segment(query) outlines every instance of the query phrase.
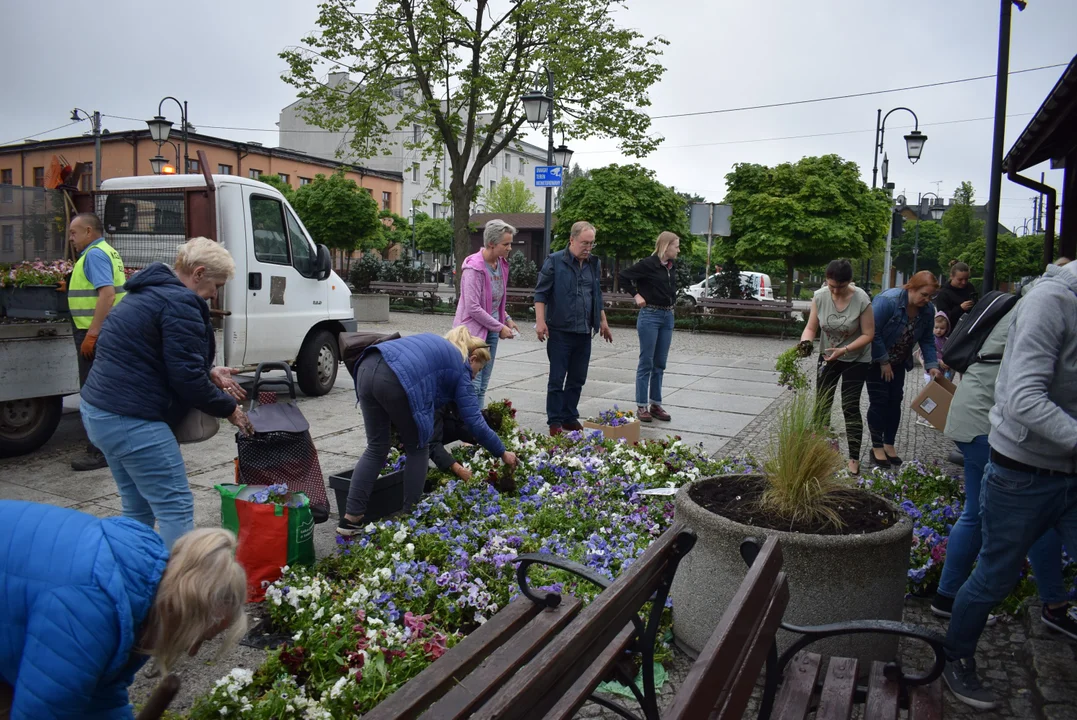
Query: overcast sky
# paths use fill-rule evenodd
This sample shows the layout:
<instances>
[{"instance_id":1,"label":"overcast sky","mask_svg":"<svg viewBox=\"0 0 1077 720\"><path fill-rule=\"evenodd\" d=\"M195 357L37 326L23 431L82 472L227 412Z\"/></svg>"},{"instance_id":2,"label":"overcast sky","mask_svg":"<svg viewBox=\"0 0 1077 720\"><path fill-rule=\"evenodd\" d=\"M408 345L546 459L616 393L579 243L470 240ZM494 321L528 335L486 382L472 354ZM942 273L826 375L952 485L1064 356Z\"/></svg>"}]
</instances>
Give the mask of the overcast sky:
<instances>
[{"instance_id":1,"label":"overcast sky","mask_svg":"<svg viewBox=\"0 0 1077 720\"><path fill-rule=\"evenodd\" d=\"M73 106L137 121L106 117L104 126L112 130L143 128L163 95L189 101L191 123L205 133L276 146L278 111L295 99L293 89L279 79L285 65L276 54L316 27L317 3L311 0L188 0L161 14L150 4L128 0L27 2L0 0L6 30L5 56L21 59L0 76L0 144L26 137L64 137L88 129L88 123L39 134L66 123ZM710 0L631 0L620 22L669 39L664 58L667 74L652 90L652 115L712 110L885 89L990 74L995 72L999 3L995 0L948 0L934 3L881 0ZM935 191L948 198L961 180L972 180L980 203L988 196L992 122L994 95L994 80L806 105L654 121L653 129L667 140L642 163L656 170L661 181L717 201L725 194L724 176L735 162L777 163L832 152L858 163L870 183L876 108L912 107L929 138L918 165L907 162L902 137L911 126L911 116L901 111L889 116L886 139L891 181L913 201L920 192ZM1028 10L1013 13L1011 70L1068 62L1077 52L1077 0L1030 0ZM1060 75L1062 67L1011 76L1006 131L1007 151ZM1011 228L1031 216L1031 191L1004 181L1001 221ZM624 161L612 141L569 142L584 168ZM1048 183L1059 187L1062 172L1041 167L1048 172ZM176 106L167 105L165 115L178 122Z\"/></svg>"}]
</instances>

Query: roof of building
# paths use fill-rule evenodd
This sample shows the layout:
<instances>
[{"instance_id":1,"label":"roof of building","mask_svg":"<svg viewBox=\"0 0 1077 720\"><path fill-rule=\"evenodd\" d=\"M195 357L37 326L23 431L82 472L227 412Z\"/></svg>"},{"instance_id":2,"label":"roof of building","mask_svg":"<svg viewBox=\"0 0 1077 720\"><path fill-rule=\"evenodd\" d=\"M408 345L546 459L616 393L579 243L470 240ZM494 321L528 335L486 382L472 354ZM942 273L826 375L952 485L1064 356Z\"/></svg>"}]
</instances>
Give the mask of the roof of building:
<instances>
[{"instance_id":1,"label":"roof of building","mask_svg":"<svg viewBox=\"0 0 1077 720\"><path fill-rule=\"evenodd\" d=\"M469 223L482 227L489 221L493 219L499 219L513 226L518 230L539 230L544 229L544 213L477 213L470 216Z\"/></svg>"},{"instance_id":2,"label":"roof of building","mask_svg":"<svg viewBox=\"0 0 1077 720\"><path fill-rule=\"evenodd\" d=\"M399 172L372 169L334 159L318 157L299 151L275 147L267 147L258 143L245 142L221 138L193 132L188 132L188 141L207 145L240 150L249 155L258 155L276 157L319 165L334 170L342 167L350 171L365 175L403 182L403 174ZM27 141L17 144L0 146L0 154L33 150L46 150L94 143L91 135L79 136L38 141ZM134 139L150 139L150 133L148 129L116 132L101 136L102 142L130 141ZM181 136L180 132L175 132L170 135L170 142Z\"/></svg>"},{"instance_id":3,"label":"roof of building","mask_svg":"<svg viewBox=\"0 0 1077 720\"><path fill-rule=\"evenodd\" d=\"M1007 172L1020 171L1045 161L1064 157L1072 153L1077 145L1077 55L1072 60L1019 137L1003 161L1003 169Z\"/></svg>"}]
</instances>

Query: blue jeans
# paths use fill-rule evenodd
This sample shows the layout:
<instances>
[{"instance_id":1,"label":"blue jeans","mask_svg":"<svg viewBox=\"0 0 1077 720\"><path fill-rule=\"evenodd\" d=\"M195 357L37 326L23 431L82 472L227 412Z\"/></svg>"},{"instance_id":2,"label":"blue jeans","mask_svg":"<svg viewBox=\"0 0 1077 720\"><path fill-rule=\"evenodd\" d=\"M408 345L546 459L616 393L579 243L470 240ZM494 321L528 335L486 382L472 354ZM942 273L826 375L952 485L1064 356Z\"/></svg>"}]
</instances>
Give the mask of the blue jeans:
<instances>
[{"instance_id":1,"label":"blue jeans","mask_svg":"<svg viewBox=\"0 0 1077 720\"><path fill-rule=\"evenodd\" d=\"M1052 528L1058 531L1067 547L1077 549L1077 475L1053 476L1015 471L990 462L986 465L981 492L981 509L983 544L978 561L968 581L963 584L956 597L946 640L946 654L951 659L964 659L974 656L977 643L992 609L1010 594L1017 583L1022 565L1029 551L1045 532Z\"/></svg>"},{"instance_id":2,"label":"blue jeans","mask_svg":"<svg viewBox=\"0 0 1077 720\"><path fill-rule=\"evenodd\" d=\"M869 399L869 407L867 415L868 426L873 448L881 448L884 444L893 446L900 423L903 407L903 394L906 371L904 364L891 364L893 379L889 381L882 380L880 365L873 363L866 382Z\"/></svg>"},{"instance_id":3,"label":"blue jeans","mask_svg":"<svg viewBox=\"0 0 1077 720\"><path fill-rule=\"evenodd\" d=\"M489 332L486 337L486 341L489 347L490 356L490 360L478 374L473 379L473 386L476 392L480 409L485 408L485 396L492 372L499 338L499 332Z\"/></svg>"},{"instance_id":4,"label":"blue jeans","mask_svg":"<svg viewBox=\"0 0 1077 720\"><path fill-rule=\"evenodd\" d=\"M662 404L662 383L674 327L674 315L672 311L645 307L638 311L637 323L640 351L636 377L636 406L647 406L649 401L655 404Z\"/></svg>"},{"instance_id":5,"label":"blue jeans","mask_svg":"<svg viewBox=\"0 0 1077 720\"><path fill-rule=\"evenodd\" d=\"M938 590L938 594L952 599L956 597L962 585L968 579L982 543L980 511L982 478L990 456L990 448L987 435L981 435L968 442L957 442L964 458L966 502L962 514L954 525L947 542L945 562ZM1049 529L1032 546L1028 554L1042 602L1050 604L1061 603L1067 599L1062 574L1061 560L1062 546L1061 538L1054 529Z\"/></svg>"},{"instance_id":6,"label":"blue jeans","mask_svg":"<svg viewBox=\"0 0 1077 720\"><path fill-rule=\"evenodd\" d=\"M131 518L152 528L157 520L160 526L159 533L169 549L178 538L194 528L194 504L180 448L170 427L165 423L115 414L95 407L82 400L80 412L90 441L101 450L107 460L121 496L124 517Z\"/></svg>"},{"instance_id":7,"label":"blue jeans","mask_svg":"<svg viewBox=\"0 0 1077 720\"><path fill-rule=\"evenodd\" d=\"M574 422L579 418L578 405L582 389L586 381L591 351L592 337L590 333L575 333L558 330L550 330L546 348L550 366L547 394L547 408L548 424L552 427Z\"/></svg>"}]
</instances>

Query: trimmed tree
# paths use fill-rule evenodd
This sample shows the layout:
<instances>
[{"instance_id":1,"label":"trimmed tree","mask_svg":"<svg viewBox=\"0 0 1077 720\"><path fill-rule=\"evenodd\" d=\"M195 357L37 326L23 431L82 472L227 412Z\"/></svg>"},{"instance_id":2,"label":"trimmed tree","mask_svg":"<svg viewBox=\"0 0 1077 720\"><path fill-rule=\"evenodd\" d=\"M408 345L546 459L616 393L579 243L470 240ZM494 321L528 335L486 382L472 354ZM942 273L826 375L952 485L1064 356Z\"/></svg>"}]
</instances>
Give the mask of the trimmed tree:
<instances>
[{"instance_id":1,"label":"trimmed tree","mask_svg":"<svg viewBox=\"0 0 1077 720\"><path fill-rule=\"evenodd\" d=\"M606 0L566 0L556 3L516 0L496 5L484 0L468 4L427 0L379 0L364 10L347 1L319 5L318 31L302 39L303 46L280 53L290 68L283 76L307 102L305 118L325 130L352 132L351 147L359 158L388 151L393 131L403 131L409 139L403 145L427 156L447 157L457 263L462 262L470 247L469 209L485 168L504 150L511 149L526 121L520 96L546 81L534 78L535 68L550 68L557 87L556 129L570 139L595 137L616 138L623 153L640 157L656 147L660 139L649 134L648 91L665 70L658 61L666 41L617 24L618 15ZM345 69L359 81L346 91L322 82L326 71Z\"/></svg>"},{"instance_id":2,"label":"trimmed tree","mask_svg":"<svg viewBox=\"0 0 1077 720\"><path fill-rule=\"evenodd\" d=\"M951 262L959 259L974 241L984 239L984 221L976 218L973 210L974 198L974 189L971 182L965 181L955 190L953 201L942 217L943 233L939 246L938 265L947 272ZM981 247L985 246L981 241Z\"/></svg>"},{"instance_id":3,"label":"trimmed tree","mask_svg":"<svg viewBox=\"0 0 1077 720\"><path fill-rule=\"evenodd\" d=\"M725 201L733 206L732 236L723 240L725 257L735 257L739 263L781 260L785 266L787 291L791 297L794 269L821 266L836 258L860 258L868 253L869 239L885 234L891 205L882 190L873 191L861 180L858 166L833 154L819 157L806 157L797 162L768 167L756 164L737 164L726 177L728 191Z\"/></svg>"},{"instance_id":4,"label":"trimmed tree","mask_svg":"<svg viewBox=\"0 0 1077 720\"><path fill-rule=\"evenodd\" d=\"M503 179L494 186L485 196L486 211L490 213L532 213L539 212L539 207L534 201L531 191L523 181L516 179Z\"/></svg>"},{"instance_id":5,"label":"trimmed tree","mask_svg":"<svg viewBox=\"0 0 1077 720\"><path fill-rule=\"evenodd\" d=\"M619 286L618 273L621 261L644 257L652 253L657 235L666 230L676 233L681 239L682 253L691 253L692 241L683 199L676 191L656 180L654 172L639 165L614 165L589 171L589 176L576 179L564 194L554 230L553 247L557 249L566 246L571 227L576 221L585 220L594 225L597 231L597 254L614 259L614 288Z\"/></svg>"},{"instance_id":6,"label":"trimmed tree","mask_svg":"<svg viewBox=\"0 0 1077 720\"><path fill-rule=\"evenodd\" d=\"M371 196L360 188L354 180L346 178L341 171L329 176L318 174L312 182L295 190L289 200L316 243L321 243L339 252L343 266L354 250L373 246L380 231L377 205Z\"/></svg>"},{"instance_id":7,"label":"trimmed tree","mask_svg":"<svg viewBox=\"0 0 1077 720\"><path fill-rule=\"evenodd\" d=\"M447 255L452 252L453 244L453 229L451 224L448 220L431 217L425 213L418 213L415 217L415 228L416 244L419 249L441 255Z\"/></svg>"}]
</instances>

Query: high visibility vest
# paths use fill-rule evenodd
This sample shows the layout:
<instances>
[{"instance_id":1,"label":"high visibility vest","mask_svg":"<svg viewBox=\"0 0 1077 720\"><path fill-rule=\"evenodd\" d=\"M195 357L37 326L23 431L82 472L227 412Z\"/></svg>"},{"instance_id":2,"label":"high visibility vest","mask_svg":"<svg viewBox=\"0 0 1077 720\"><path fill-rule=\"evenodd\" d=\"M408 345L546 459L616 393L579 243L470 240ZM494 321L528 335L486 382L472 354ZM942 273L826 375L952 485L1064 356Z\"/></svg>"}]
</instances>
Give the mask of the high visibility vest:
<instances>
[{"instance_id":1,"label":"high visibility vest","mask_svg":"<svg viewBox=\"0 0 1077 720\"><path fill-rule=\"evenodd\" d=\"M88 330L91 325L97 301L97 290L88 279L84 267L87 253L83 253L75 264L68 288L68 303L75 329ZM113 285L116 294L113 305L121 301L126 294L123 289L126 279L123 262L118 252L102 239L92 247L102 249L111 258L113 269Z\"/></svg>"}]
</instances>

